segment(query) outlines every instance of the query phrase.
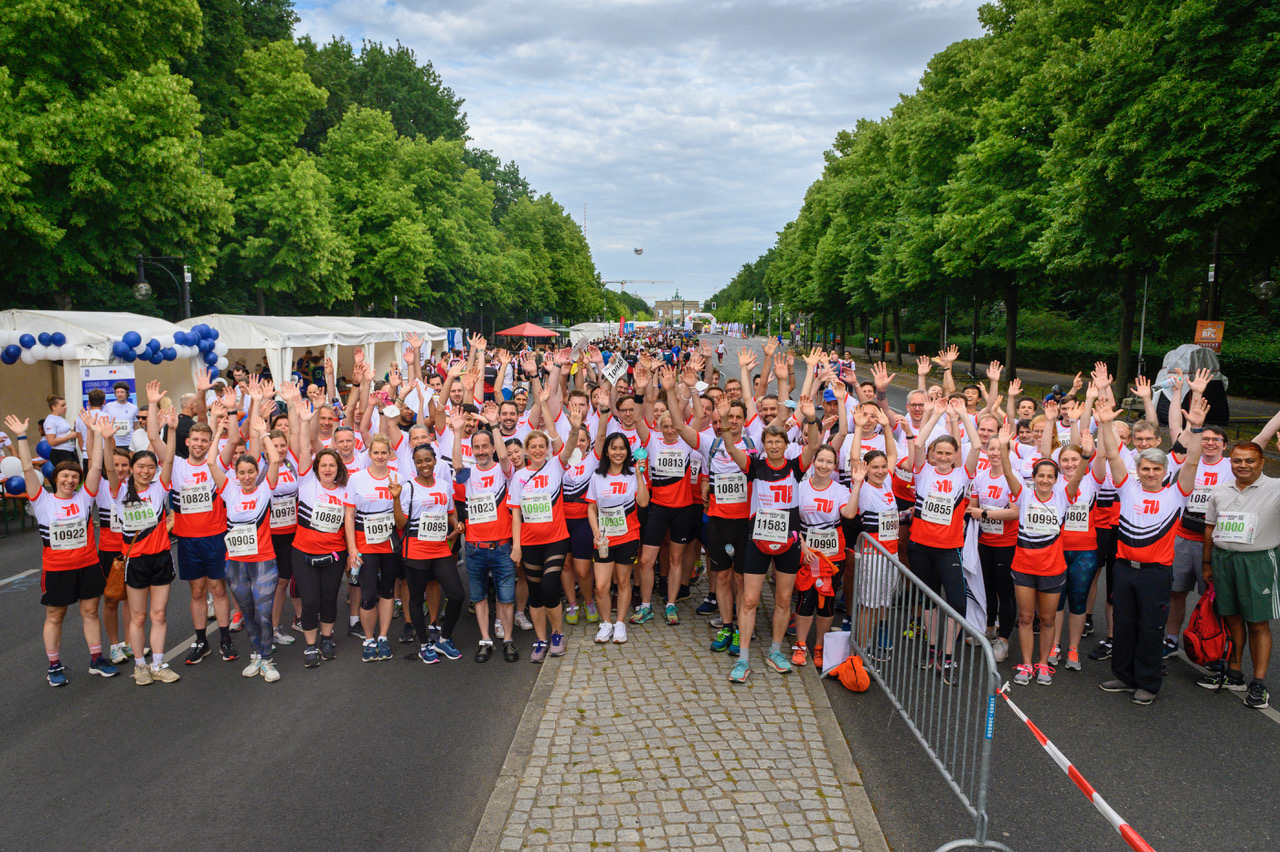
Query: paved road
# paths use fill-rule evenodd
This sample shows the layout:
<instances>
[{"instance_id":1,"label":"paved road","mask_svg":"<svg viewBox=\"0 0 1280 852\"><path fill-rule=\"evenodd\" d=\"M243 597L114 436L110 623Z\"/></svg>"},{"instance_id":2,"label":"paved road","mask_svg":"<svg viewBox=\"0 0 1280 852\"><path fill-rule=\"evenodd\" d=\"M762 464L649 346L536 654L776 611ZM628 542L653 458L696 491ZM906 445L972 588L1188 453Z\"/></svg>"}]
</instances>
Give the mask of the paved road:
<instances>
[{"instance_id":1,"label":"paved road","mask_svg":"<svg viewBox=\"0 0 1280 852\"><path fill-rule=\"evenodd\" d=\"M1280 712L1245 709L1238 693L1213 694L1193 685L1200 672L1179 654L1169 661L1169 675L1157 701L1145 709L1095 688L1098 682L1110 677L1108 664L1084 660L1081 673L1060 669L1051 687L1014 687L1013 699L1103 795L1157 850L1272 850L1280 847L1280 802L1274 792L1280 784ZM828 680L828 694L889 844L895 850L926 850L960 837L972 837L973 823L878 687L857 695ZM1121 849L1128 848L1045 753L1021 721L999 701L993 749L989 813L992 836L1016 849ZM735 364L740 340L727 340L726 364ZM890 388L891 405L901 411L906 389ZM1268 682L1280 685L1280 667L1273 658ZM1104 614L1101 600L1094 618L1102 626ZM1002 663L1002 676L1011 678L1012 667ZM1098 633L1083 642L1091 650Z\"/></svg>"},{"instance_id":2,"label":"paved road","mask_svg":"<svg viewBox=\"0 0 1280 852\"><path fill-rule=\"evenodd\" d=\"M44 682L38 574L0 586L0 667L6 672L0 726L6 733L0 752L0 772L8 792L0 801L3 849L150 849L305 848L319 843L337 849L402 848L468 850L539 670L525 659L510 665L496 657L482 667L470 660L477 634L474 618L465 612L456 639L464 660L430 667L405 659L362 665L355 639L342 642L339 658L312 671L301 668L301 642L276 652L283 678L275 684L239 677L246 660L225 664L214 654L197 667L177 665L182 681L139 688L123 675L109 681L90 676L78 615L69 615L62 649L72 682L54 690ZM39 540L31 531L0 539L0 580L39 565ZM186 599L172 602L168 610L170 647L192 635ZM249 639L241 632L236 643L247 658ZM522 655L527 655L530 634L521 634ZM186 584L175 582L174 593L186 597Z\"/></svg>"}]
</instances>

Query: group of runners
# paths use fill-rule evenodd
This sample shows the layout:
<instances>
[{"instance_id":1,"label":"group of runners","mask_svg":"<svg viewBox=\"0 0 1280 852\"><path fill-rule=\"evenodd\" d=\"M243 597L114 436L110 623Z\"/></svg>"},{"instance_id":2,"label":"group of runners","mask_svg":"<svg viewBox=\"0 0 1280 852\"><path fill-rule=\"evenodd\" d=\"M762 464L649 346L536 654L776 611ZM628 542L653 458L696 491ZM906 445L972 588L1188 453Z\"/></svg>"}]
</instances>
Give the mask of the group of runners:
<instances>
[{"instance_id":1,"label":"group of runners","mask_svg":"<svg viewBox=\"0 0 1280 852\"><path fill-rule=\"evenodd\" d=\"M138 685L179 679L164 654L168 592L175 577L188 582L196 639L181 664L195 666L213 652L206 624L216 617L220 658L238 660L231 618L242 618L252 647L243 676L279 680L275 649L303 637L302 666L317 668L353 636L365 663L393 658L391 642L416 643L422 663L461 659L453 638L465 606L475 613L479 636L473 659L518 661L517 630L532 631L531 661L564 655L570 626L589 624L584 640L623 646L630 630L655 621L679 624L682 603L708 568L708 591L694 611L712 624L710 652L727 652L729 680L747 681L754 655L779 674L823 661L824 639L838 614L860 608L867 653L887 660L894 638L873 630L901 585L896 574L855 577L858 535L865 533L962 614L966 611L965 537L975 536L987 603L987 635L1002 663L1018 630L1014 682L1050 685L1057 665L1078 671L1099 584L1106 588L1107 635L1087 656L1110 661L1113 676L1100 687L1149 704L1161 687L1162 658L1177 650L1189 590L1216 578L1222 615L1252 648L1255 676L1246 683L1237 654L1204 685L1246 691L1249 706L1265 707L1267 656L1280 510L1275 480L1260 475L1264 447L1280 424L1279 413L1256 439L1226 451L1226 433L1205 423L1207 372L1174 383L1169 453L1162 451L1150 383L1136 383L1145 418L1131 425L1119 418L1122 394L1101 362L1064 395L1037 402L991 363L985 382L956 387L954 347L917 363L918 386L898 413L887 402L893 373L881 362L862 378L853 362L815 348L800 358L774 340L724 363L724 350L676 333L643 332L570 349L491 350L480 336L454 357L424 360L418 338L380 376L356 349L345 400L327 385L281 384L239 372L233 385L199 381L179 454L177 409L161 405L167 392L152 381L142 411L79 413L86 460L59 459L47 490L35 474L27 422L8 416L43 542L44 639L50 685L66 684L60 633L67 608L79 606L94 674L112 677L132 658ZM961 632L932 619L920 664L954 684ZM124 565L125 599L99 606L116 563ZM753 635L766 583L774 587L767 639ZM149 449L126 448L143 418ZM344 585L347 626L340 631Z\"/></svg>"}]
</instances>

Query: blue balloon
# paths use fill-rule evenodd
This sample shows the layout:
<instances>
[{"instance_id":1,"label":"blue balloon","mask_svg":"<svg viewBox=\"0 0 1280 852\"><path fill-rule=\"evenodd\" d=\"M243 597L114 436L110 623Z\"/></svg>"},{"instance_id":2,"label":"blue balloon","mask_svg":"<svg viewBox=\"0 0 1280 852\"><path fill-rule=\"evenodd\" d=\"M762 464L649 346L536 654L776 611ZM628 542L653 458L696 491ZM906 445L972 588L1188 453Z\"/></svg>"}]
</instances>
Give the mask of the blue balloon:
<instances>
[{"instance_id":1,"label":"blue balloon","mask_svg":"<svg viewBox=\"0 0 1280 852\"><path fill-rule=\"evenodd\" d=\"M7 479L4 484L6 491L11 495L16 496L25 493L26 489L25 477L16 475Z\"/></svg>"},{"instance_id":2,"label":"blue balloon","mask_svg":"<svg viewBox=\"0 0 1280 852\"><path fill-rule=\"evenodd\" d=\"M207 354L212 352L215 346L214 341L206 338L202 338L197 345L199 350L203 354Z\"/></svg>"},{"instance_id":3,"label":"blue balloon","mask_svg":"<svg viewBox=\"0 0 1280 852\"><path fill-rule=\"evenodd\" d=\"M163 351L157 350L152 353L149 359L151 364L158 365L165 361Z\"/></svg>"},{"instance_id":4,"label":"blue balloon","mask_svg":"<svg viewBox=\"0 0 1280 852\"><path fill-rule=\"evenodd\" d=\"M23 349L31 349L37 342L36 337L28 333L20 336L19 343Z\"/></svg>"},{"instance_id":5,"label":"blue balloon","mask_svg":"<svg viewBox=\"0 0 1280 852\"><path fill-rule=\"evenodd\" d=\"M138 357L136 352L132 349L126 349L122 357L125 362L130 363L135 361Z\"/></svg>"},{"instance_id":6,"label":"blue balloon","mask_svg":"<svg viewBox=\"0 0 1280 852\"><path fill-rule=\"evenodd\" d=\"M172 347L167 347L161 350L161 352L164 361L174 361L177 357L176 349Z\"/></svg>"},{"instance_id":7,"label":"blue balloon","mask_svg":"<svg viewBox=\"0 0 1280 852\"><path fill-rule=\"evenodd\" d=\"M158 339L154 337L147 341L147 347L153 350L159 351L162 347Z\"/></svg>"},{"instance_id":8,"label":"blue balloon","mask_svg":"<svg viewBox=\"0 0 1280 852\"><path fill-rule=\"evenodd\" d=\"M55 332L51 334L52 346L62 346L66 344L67 340L65 334L61 332Z\"/></svg>"},{"instance_id":9,"label":"blue balloon","mask_svg":"<svg viewBox=\"0 0 1280 852\"><path fill-rule=\"evenodd\" d=\"M213 328L209 328L207 337L211 340L216 341L219 337L219 333L217 329Z\"/></svg>"},{"instance_id":10,"label":"blue balloon","mask_svg":"<svg viewBox=\"0 0 1280 852\"><path fill-rule=\"evenodd\" d=\"M206 364L211 367L217 364L219 357L216 353L209 351L204 353L203 359Z\"/></svg>"},{"instance_id":11,"label":"blue balloon","mask_svg":"<svg viewBox=\"0 0 1280 852\"><path fill-rule=\"evenodd\" d=\"M43 439L36 444L36 454L40 457L48 459L50 456L52 448L48 441Z\"/></svg>"},{"instance_id":12,"label":"blue balloon","mask_svg":"<svg viewBox=\"0 0 1280 852\"><path fill-rule=\"evenodd\" d=\"M194 345L189 340L189 334L185 331L179 331L174 334L174 341L176 345L189 346Z\"/></svg>"},{"instance_id":13,"label":"blue balloon","mask_svg":"<svg viewBox=\"0 0 1280 852\"><path fill-rule=\"evenodd\" d=\"M118 359L123 359L126 357L125 353L131 350L123 340L116 340L112 346L112 355Z\"/></svg>"},{"instance_id":14,"label":"blue balloon","mask_svg":"<svg viewBox=\"0 0 1280 852\"><path fill-rule=\"evenodd\" d=\"M41 472L46 480L50 480L53 478L55 466L52 461L47 461L42 465Z\"/></svg>"},{"instance_id":15,"label":"blue balloon","mask_svg":"<svg viewBox=\"0 0 1280 852\"><path fill-rule=\"evenodd\" d=\"M46 332L42 332L38 334L37 339L40 345L47 346L45 347L52 345L52 338L50 333Z\"/></svg>"},{"instance_id":16,"label":"blue balloon","mask_svg":"<svg viewBox=\"0 0 1280 852\"><path fill-rule=\"evenodd\" d=\"M141 336L135 331L128 331L123 335L122 339L129 349L134 350L141 344Z\"/></svg>"},{"instance_id":17,"label":"blue balloon","mask_svg":"<svg viewBox=\"0 0 1280 852\"><path fill-rule=\"evenodd\" d=\"M211 381L217 379L220 374L220 370L213 366L210 366L209 371L209 376Z\"/></svg>"},{"instance_id":18,"label":"blue balloon","mask_svg":"<svg viewBox=\"0 0 1280 852\"><path fill-rule=\"evenodd\" d=\"M20 356L22 351L21 347L15 344L10 344L4 348L0 354L0 358L6 364L12 364L16 362Z\"/></svg>"},{"instance_id":19,"label":"blue balloon","mask_svg":"<svg viewBox=\"0 0 1280 852\"><path fill-rule=\"evenodd\" d=\"M206 324L200 323L192 327L192 332L198 336L203 338L211 328Z\"/></svg>"}]
</instances>

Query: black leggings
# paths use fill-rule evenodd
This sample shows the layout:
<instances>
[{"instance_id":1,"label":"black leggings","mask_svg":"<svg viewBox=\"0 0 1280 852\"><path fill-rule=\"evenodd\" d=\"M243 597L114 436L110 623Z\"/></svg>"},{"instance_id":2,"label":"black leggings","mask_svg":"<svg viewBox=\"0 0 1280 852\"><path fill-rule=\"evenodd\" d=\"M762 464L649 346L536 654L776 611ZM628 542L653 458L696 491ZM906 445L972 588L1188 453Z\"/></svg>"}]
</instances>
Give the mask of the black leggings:
<instances>
[{"instance_id":1,"label":"black leggings","mask_svg":"<svg viewBox=\"0 0 1280 852\"><path fill-rule=\"evenodd\" d=\"M979 543L978 548L987 600L987 628L994 627L998 616L1000 638L1008 639L1016 625L1016 603L1011 570L1011 565L1015 550L1014 546L993 546Z\"/></svg>"},{"instance_id":2,"label":"black leggings","mask_svg":"<svg viewBox=\"0 0 1280 852\"><path fill-rule=\"evenodd\" d=\"M358 579L361 596L361 609L368 611L376 608L378 599L390 600L395 598L395 583L397 578L399 563L397 554L393 552L362 554L362 561Z\"/></svg>"},{"instance_id":3,"label":"black leggings","mask_svg":"<svg viewBox=\"0 0 1280 852\"><path fill-rule=\"evenodd\" d=\"M429 559L405 559L406 577L409 588L409 614L420 642L425 642L428 635L428 626L423 611L426 587L432 579L439 583L446 602L441 629L441 637L449 640L460 617L464 600L464 593L455 557L448 556Z\"/></svg>"},{"instance_id":4,"label":"black leggings","mask_svg":"<svg viewBox=\"0 0 1280 852\"><path fill-rule=\"evenodd\" d=\"M967 609L965 577L959 548L939 548L910 542L908 549L910 557L910 568L927 587L944 598L949 605L964 618ZM936 638L930 634L931 645L936 644ZM962 632L957 631L957 640Z\"/></svg>"},{"instance_id":5,"label":"black leggings","mask_svg":"<svg viewBox=\"0 0 1280 852\"><path fill-rule=\"evenodd\" d=\"M835 599L834 595L828 595L824 604L819 605L819 594L816 586L804 591L794 591L792 602L797 616L809 616L830 617L834 616Z\"/></svg>"},{"instance_id":6,"label":"black leggings","mask_svg":"<svg viewBox=\"0 0 1280 852\"><path fill-rule=\"evenodd\" d=\"M337 598L345 568L346 552L316 556L293 549L293 574L302 602L302 625L304 630L316 630L321 622L332 625L337 620Z\"/></svg>"},{"instance_id":7,"label":"black leggings","mask_svg":"<svg viewBox=\"0 0 1280 852\"><path fill-rule=\"evenodd\" d=\"M528 601L530 608L541 608L554 609L560 605L562 592L561 574L567 553L568 539L561 542L554 543L524 551L523 567L529 591ZM530 564L530 556L543 560L541 564Z\"/></svg>"}]
</instances>

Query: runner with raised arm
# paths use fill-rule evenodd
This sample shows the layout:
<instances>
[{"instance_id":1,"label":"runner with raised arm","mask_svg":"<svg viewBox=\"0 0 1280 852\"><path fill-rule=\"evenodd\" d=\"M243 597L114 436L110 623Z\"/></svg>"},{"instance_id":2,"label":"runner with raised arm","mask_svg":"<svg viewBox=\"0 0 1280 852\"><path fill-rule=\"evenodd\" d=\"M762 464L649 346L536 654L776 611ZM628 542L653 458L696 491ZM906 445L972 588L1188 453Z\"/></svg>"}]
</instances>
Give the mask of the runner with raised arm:
<instances>
[{"instance_id":1,"label":"runner with raised arm","mask_svg":"<svg viewBox=\"0 0 1280 852\"><path fill-rule=\"evenodd\" d=\"M597 451L597 473L591 478L587 492L588 516L597 550L594 564L596 601L602 620L594 642L622 644L628 640L624 617L631 600L631 574L639 551L640 533L638 510L649 503L643 458L638 467L633 466L632 452L625 434L612 430L600 441ZM617 586L617 620L611 624L610 582Z\"/></svg>"}]
</instances>

